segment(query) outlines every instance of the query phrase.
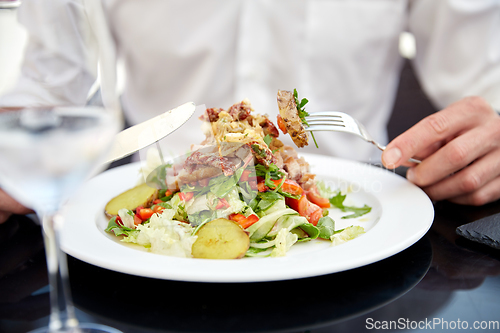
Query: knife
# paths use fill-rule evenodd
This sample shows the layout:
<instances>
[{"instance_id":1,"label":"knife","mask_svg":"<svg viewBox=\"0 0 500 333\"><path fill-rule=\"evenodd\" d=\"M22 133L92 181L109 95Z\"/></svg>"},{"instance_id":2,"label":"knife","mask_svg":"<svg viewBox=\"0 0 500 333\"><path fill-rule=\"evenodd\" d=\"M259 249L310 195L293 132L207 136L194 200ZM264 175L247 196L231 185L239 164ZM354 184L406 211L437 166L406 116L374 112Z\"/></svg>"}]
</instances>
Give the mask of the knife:
<instances>
[{"instance_id":1,"label":"knife","mask_svg":"<svg viewBox=\"0 0 500 333\"><path fill-rule=\"evenodd\" d=\"M168 135L184 124L193 114L196 108L194 102L188 102L151 119L126 129L118 133L115 138L109 154L105 163L107 164L130 155L160 140Z\"/></svg>"}]
</instances>

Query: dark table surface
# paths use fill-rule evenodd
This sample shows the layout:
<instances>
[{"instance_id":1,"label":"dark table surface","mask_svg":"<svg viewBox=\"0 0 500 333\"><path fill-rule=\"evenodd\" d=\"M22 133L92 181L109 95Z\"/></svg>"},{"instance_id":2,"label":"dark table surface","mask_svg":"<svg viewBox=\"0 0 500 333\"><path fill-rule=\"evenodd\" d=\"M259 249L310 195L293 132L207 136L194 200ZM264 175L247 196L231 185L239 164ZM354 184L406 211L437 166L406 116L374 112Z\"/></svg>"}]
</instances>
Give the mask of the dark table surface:
<instances>
[{"instance_id":1,"label":"dark table surface","mask_svg":"<svg viewBox=\"0 0 500 333\"><path fill-rule=\"evenodd\" d=\"M128 275L97 267L68 256L72 293L80 321L102 323L127 332L355 332L382 330L387 331L442 331L449 332L461 329L500 332L500 251L459 237L455 231L456 227L500 212L500 201L481 207L458 206L447 202L437 202L435 206L435 219L431 228L423 238L407 249L387 259L362 267L344 272L310 278L266 283L198 283L161 280ZM0 332L24 332L48 324L49 302L44 252L40 227L26 216L14 216L0 227Z\"/></svg>"}]
</instances>

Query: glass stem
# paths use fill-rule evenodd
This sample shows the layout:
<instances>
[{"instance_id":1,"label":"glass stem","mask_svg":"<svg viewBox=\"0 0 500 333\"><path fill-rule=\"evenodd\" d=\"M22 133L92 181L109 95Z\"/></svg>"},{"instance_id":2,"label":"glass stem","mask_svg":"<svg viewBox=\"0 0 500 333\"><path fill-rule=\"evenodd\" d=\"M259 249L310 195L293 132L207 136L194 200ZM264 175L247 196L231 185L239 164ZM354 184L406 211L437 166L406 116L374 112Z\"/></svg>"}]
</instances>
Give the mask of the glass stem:
<instances>
[{"instance_id":1,"label":"glass stem","mask_svg":"<svg viewBox=\"0 0 500 333\"><path fill-rule=\"evenodd\" d=\"M43 223L44 239L49 280L50 292L51 314L48 328L52 331L65 330L73 328L78 326L78 321L76 318L71 296L66 255L62 251L60 247L60 239L59 232L62 225L62 217L57 214L52 215L44 215L42 219Z\"/></svg>"}]
</instances>

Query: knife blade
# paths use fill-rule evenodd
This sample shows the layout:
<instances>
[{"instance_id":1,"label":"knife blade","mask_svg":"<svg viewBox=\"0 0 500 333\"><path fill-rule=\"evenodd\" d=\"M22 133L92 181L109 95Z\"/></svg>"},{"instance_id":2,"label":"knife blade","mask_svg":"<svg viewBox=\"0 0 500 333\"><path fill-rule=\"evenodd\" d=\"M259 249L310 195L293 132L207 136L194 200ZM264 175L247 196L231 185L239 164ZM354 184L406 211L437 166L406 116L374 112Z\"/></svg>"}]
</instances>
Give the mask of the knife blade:
<instances>
[{"instance_id":1,"label":"knife blade","mask_svg":"<svg viewBox=\"0 0 500 333\"><path fill-rule=\"evenodd\" d=\"M105 163L107 164L130 155L160 140L168 135L184 124L195 112L196 107L193 102L188 102L164 113L141 123L128 128L118 133L115 138Z\"/></svg>"}]
</instances>

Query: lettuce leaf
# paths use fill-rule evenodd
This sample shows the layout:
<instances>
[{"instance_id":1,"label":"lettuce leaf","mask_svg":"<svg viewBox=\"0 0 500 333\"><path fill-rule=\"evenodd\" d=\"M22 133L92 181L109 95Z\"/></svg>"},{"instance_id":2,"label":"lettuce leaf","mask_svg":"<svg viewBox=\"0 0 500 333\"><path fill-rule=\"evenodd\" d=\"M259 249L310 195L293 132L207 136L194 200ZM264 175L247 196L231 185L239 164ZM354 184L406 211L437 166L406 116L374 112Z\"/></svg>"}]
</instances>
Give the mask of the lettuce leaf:
<instances>
[{"instance_id":1,"label":"lettuce leaf","mask_svg":"<svg viewBox=\"0 0 500 333\"><path fill-rule=\"evenodd\" d=\"M138 231L124 226L119 225L116 221L116 215L109 220L107 228L104 230L107 232L112 232L117 236L122 236L120 235L127 236L133 235L137 233L138 233Z\"/></svg>"},{"instance_id":2,"label":"lettuce leaf","mask_svg":"<svg viewBox=\"0 0 500 333\"><path fill-rule=\"evenodd\" d=\"M365 233L365 231L363 227L357 226L351 226L344 229L335 232L330 238L332 242L332 246L334 246L342 244L359 236Z\"/></svg>"},{"instance_id":3,"label":"lettuce leaf","mask_svg":"<svg viewBox=\"0 0 500 333\"><path fill-rule=\"evenodd\" d=\"M174 220L173 217L176 213L175 211L166 209L160 214L153 214L149 223L138 225L137 228L138 232L123 239L122 241L141 245L147 248L152 252L171 256L182 257L191 257L191 246L198 237L193 235L193 227L189 224Z\"/></svg>"},{"instance_id":4,"label":"lettuce leaf","mask_svg":"<svg viewBox=\"0 0 500 333\"><path fill-rule=\"evenodd\" d=\"M319 231L319 235L318 236L319 238L328 239L335 233L335 223L333 219L330 217L326 216L319 219L317 224L316 226Z\"/></svg>"},{"instance_id":5,"label":"lettuce leaf","mask_svg":"<svg viewBox=\"0 0 500 333\"><path fill-rule=\"evenodd\" d=\"M267 248L258 248L250 247L247 251L245 255L245 256L250 257L269 257L271 253L271 251Z\"/></svg>"},{"instance_id":6,"label":"lettuce leaf","mask_svg":"<svg viewBox=\"0 0 500 333\"><path fill-rule=\"evenodd\" d=\"M275 239L275 248L273 249L271 253L271 257L276 257L285 256L287 251L291 248L291 246L297 242L298 238L296 234L289 232L287 228L282 228L278 233Z\"/></svg>"}]
</instances>

